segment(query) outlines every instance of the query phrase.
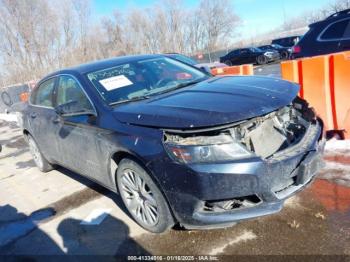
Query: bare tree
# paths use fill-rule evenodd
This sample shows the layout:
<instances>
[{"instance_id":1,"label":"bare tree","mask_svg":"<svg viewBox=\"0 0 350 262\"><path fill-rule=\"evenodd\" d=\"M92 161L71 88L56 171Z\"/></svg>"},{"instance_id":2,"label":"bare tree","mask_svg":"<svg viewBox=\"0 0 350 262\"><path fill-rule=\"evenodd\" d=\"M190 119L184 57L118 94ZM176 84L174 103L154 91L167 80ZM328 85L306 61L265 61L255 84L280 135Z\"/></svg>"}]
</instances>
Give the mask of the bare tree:
<instances>
[{"instance_id":1,"label":"bare tree","mask_svg":"<svg viewBox=\"0 0 350 262\"><path fill-rule=\"evenodd\" d=\"M0 66L4 70L1 74L2 80L7 83L24 81L41 77L50 71L84 62L108 57L128 54L176 52L188 54L194 54L198 52L213 51L230 42L237 26L239 20L233 9L229 0L218 0L214 1L202 0L199 5L190 9L186 8L181 0L169 0L159 1L152 5L145 8L136 8L128 10L124 13L116 11L112 16L104 18L100 21L92 21L90 0L0 0L0 36L2 40L0 44Z\"/></svg>"},{"instance_id":2,"label":"bare tree","mask_svg":"<svg viewBox=\"0 0 350 262\"><path fill-rule=\"evenodd\" d=\"M77 24L79 32L79 41L80 49L77 55L81 57L77 58L82 61L86 61L87 59L88 48L87 43L88 34L88 30L90 26L91 11L90 8L90 1L88 0L71 0L75 11L77 15Z\"/></svg>"},{"instance_id":3,"label":"bare tree","mask_svg":"<svg viewBox=\"0 0 350 262\"><path fill-rule=\"evenodd\" d=\"M234 13L232 5L229 0L218 0L214 1L208 0L201 0L199 7L199 16L201 20L201 24L203 25L203 30L204 46L209 54L209 59L211 60L210 56L211 52L218 49L220 47L224 47L223 43L231 39L236 28L240 21L239 17Z\"/></svg>"},{"instance_id":4,"label":"bare tree","mask_svg":"<svg viewBox=\"0 0 350 262\"><path fill-rule=\"evenodd\" d=\"M34 0L0 0L0 34L3 40L1 44L0 50L4 64L14 79L20 80L31 76L36 77L40 75L43 71L50 67L55 60L55 55L54 48L58 46L59 35L55 21L57 17L46 1Z\"/></svg>"}]
</instances>

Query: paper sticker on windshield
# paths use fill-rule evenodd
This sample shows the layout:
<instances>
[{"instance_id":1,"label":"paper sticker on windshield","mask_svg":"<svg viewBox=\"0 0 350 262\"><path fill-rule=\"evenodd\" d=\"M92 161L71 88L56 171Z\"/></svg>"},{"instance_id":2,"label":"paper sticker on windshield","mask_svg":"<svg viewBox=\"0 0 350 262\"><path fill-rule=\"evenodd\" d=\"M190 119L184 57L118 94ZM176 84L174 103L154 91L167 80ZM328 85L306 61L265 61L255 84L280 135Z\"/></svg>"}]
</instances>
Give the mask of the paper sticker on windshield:
<instances>
[{"instance_id":1,"label":"paper sticker on windshield","mask_svg":"<svg viewBox=\"0 0 350 262\"><path fill-rule=\"evenodd\" d=\"M118 75L120 76L116 76L104 79L99 81L107 91L109 91L123 87L134 84L124 75Z\"/></svg>"}]
</instances>

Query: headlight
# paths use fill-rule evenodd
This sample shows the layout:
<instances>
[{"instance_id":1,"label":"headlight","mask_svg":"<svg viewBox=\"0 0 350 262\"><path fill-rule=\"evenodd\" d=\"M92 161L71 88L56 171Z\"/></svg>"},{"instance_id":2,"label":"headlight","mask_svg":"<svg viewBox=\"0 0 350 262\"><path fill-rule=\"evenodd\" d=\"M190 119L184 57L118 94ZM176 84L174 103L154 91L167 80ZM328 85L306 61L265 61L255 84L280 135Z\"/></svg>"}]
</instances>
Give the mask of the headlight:
<instances>
[{"instance_id":1,"label":"headlight","mask_svg":"<svg viewBox=\"0 0 350 262\"><path fill-rule=\"evenodd\" d=\"M175 161L183 163L207 163L220 162L251 157L253 154L243 147L239 142L234 141L230 135L219 135L217 136L202 136L185 138L175 142L176 141L165 142L165 147L168 153Z\"/></svg>"},{"instance_id":2,"label":"headlight","mask_svg":"<svg viewBox=\"0 0 350 262\"><path fill-rule=\"evenodd\" d=\"M273 56L273 53L271 52L265 52L264 55L269 57Z\"/></svg>"}]
</instances>

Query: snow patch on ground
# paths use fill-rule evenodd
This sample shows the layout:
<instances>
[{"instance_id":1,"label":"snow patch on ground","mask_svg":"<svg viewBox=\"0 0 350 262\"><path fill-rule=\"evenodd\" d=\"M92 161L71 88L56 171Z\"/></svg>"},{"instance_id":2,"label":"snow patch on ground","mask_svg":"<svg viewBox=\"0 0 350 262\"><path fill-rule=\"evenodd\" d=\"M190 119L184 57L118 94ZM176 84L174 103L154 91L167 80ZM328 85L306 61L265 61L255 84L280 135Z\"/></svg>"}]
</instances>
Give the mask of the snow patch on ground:
<instances>
[{"instance_id":1,"label":"snow patch on ground","mask_svg":"<svg viewBox=\"0 0 350 262\"><path fill-rule=\"evenodd\" d=\"M17 115L15 114L9 113L11 114L0 113L0 120L3 120L9 122L18 122Z\"/></svg>"},{"instance_id":2,"label":"snow patch on ground","mask_svg":"<svg viewBox=\"0 0 350 262\"><path fill-rule=\"evenodd\" d=\"M255 234L251 231L244 231L242 234L227 242L223 245L215 248L210 251L209 255L217 255L223 253L226 247L236 244L243 241L244 242L257 238L257 235Z\"/></svg>"},{"instance_id":3,"label":"snow patch on ground","mask_svg":"<svg viewBox=\"0 0 350 262\"><path fill-rule=\"evenodd\" d=\"M327 142L325 148L325 153L326 155L339 154L344 154L350 155L350 140L340 140L332 139L328 141Z\"/></svg>"},{"instance_id":4,"label":"snow patch on ground","mask_svg":"<svg viewBox=\"0 0 350 262\"><path fill-rule=\"evenodd\" d=\"M339 140L334 139L327 141L325 149L325 166L320 172L318 178L330 180L340 185L346 186L350 187L350 140Z\"/></svg>"},{"instance_id":5,"label":"snow patch on ground","mask_svg":"<svg viewBox=\"0 0 350 262\"><path fill-rule=\"evenodd\" d=\"M320 172L318 176L318 178L330 180L340 185L350 187L350 165L346 165L334 162L332 162L326 161L326 165Z\"/></svg>"}]
</instances>

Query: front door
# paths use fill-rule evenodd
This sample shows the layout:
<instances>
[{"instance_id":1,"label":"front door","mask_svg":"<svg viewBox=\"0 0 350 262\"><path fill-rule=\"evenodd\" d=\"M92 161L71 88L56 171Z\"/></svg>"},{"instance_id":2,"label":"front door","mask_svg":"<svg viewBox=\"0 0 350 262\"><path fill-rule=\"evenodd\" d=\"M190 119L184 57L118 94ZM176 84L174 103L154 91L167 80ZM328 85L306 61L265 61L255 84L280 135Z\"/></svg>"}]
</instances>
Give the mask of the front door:
<instances>
[{"instance_id":1,"label":"front door","mask_svg":"<svg viewBox=\"0 0 350 262\"><path fill-rule=\"evenodd\" d=\"M63 75L59 77L56 93L56 107L59 107L68 103L77 103L72 112L58 116L57 132L56 136L60 151L60 161L64 165L73 170L103 183L108 178L103 176L103 172L106 168L103 165L102 161L100 161L101 155L99 152L98 140L100 130L96 124L98 120L97 115L91 115L91 112L96 112L92 104L77 79L69 75Z\"/></svg>"}]
</instances>

